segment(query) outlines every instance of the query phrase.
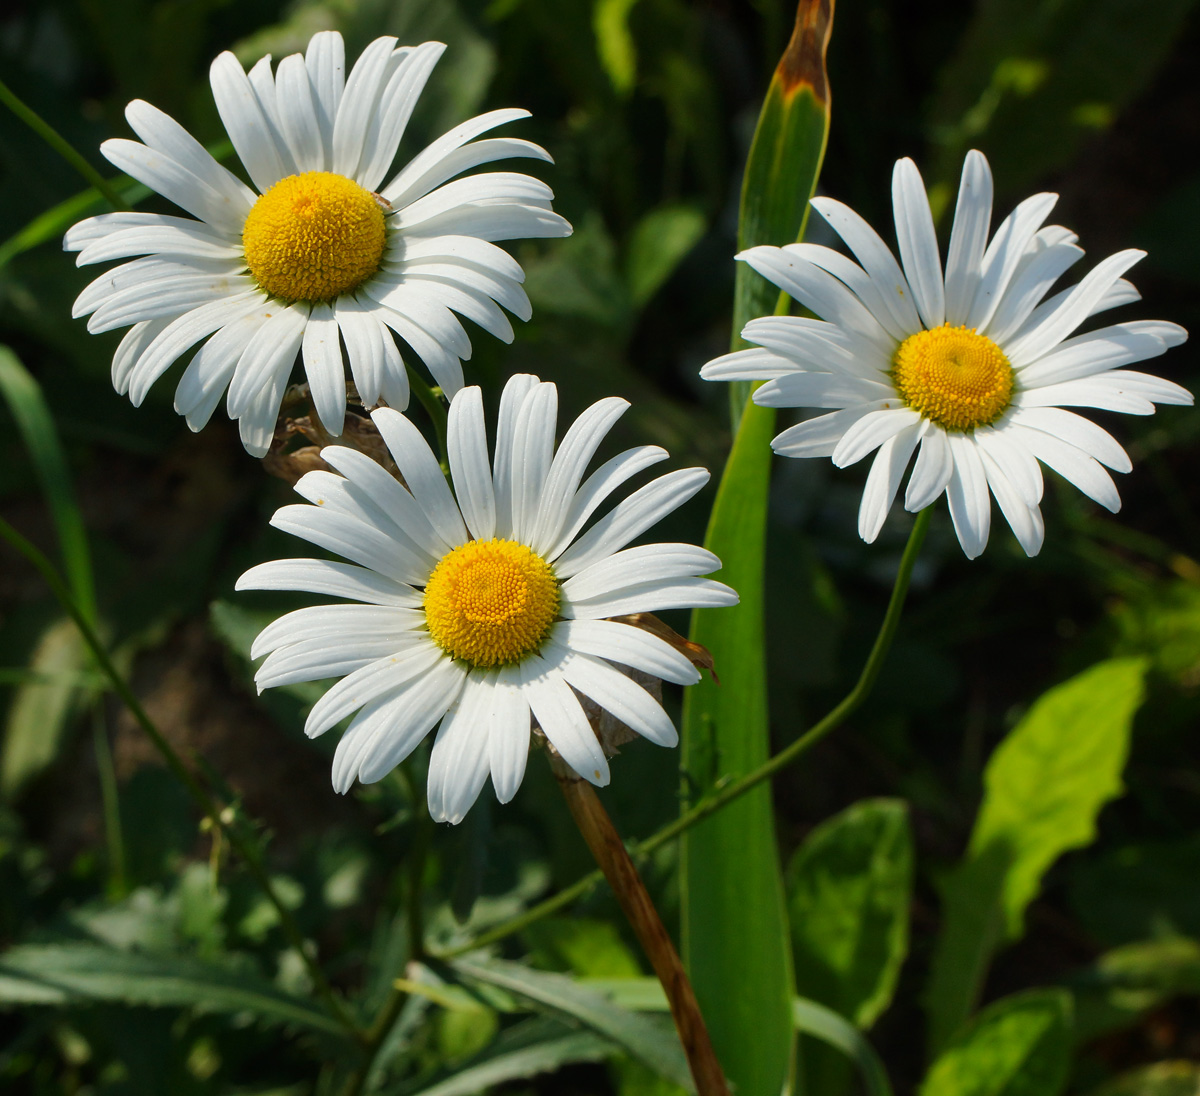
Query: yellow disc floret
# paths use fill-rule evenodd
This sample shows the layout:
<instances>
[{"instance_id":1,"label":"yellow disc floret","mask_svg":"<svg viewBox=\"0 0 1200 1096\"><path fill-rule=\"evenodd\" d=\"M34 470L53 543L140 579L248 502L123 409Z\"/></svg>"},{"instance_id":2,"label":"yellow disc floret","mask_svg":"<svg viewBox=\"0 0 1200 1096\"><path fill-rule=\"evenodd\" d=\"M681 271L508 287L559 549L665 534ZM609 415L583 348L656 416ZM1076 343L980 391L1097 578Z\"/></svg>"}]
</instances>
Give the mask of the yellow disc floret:
<instances>
[{"instance_id":1,"label":"yellow disc floret","mask_svg":"<svg viewBox=\"0 0 1200 1096\"><path fill-rule=\"evenodd\" d=\"M898 392L908 406L947 430L963 432L994 422L1010 404L1015 376L1009 361L996 343L971 328L943 325L905 338L894 354L891 376Z\"/></svg>"},{"instance_id":2,"label":"yellow disc floret","mask_svg":"<svg viewBox=\"0 0 1200 1096\"><path fill-rule=\"evenodd\" d=\"M478 668L516 663L540 647L559 609L558 585L551 567L527 546L510 540L494 539L487 541L469 541L447 553L436 566L425 588L424 607L432 639L453 658L461 659Z\"/></svg>"},{"instance_id":3,"label":"yellow disc floret","mask_svg":"<svg viewBox=\"0 0 1200 1096\"><path fill-rule=\"evenodd\" d=\"M307 172L283 178L259 197L247 217L243 229L243 247L248 270L260 286L273 296L286 301L328 301L359 286L380 268L386 237L383 210L374 195L348 178L330 172Z\"/></svg>"}]
</instances>

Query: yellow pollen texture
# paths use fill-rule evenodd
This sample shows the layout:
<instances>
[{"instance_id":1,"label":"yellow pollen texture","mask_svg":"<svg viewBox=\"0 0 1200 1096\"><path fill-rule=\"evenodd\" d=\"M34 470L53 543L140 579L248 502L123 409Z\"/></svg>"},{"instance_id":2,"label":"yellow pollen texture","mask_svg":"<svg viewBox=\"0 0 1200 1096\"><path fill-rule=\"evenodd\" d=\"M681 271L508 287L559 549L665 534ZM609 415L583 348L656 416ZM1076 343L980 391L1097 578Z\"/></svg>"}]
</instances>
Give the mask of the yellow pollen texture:
<instances>
[{"instance_id":1,"label":"yellow pollen texture","mask_svg":"<svg viewBox=\"0 0 1200 1096\"><path fill-rule=\"evenodd\" d=\"M551 567L529 547L510 540L494 539L487 541L468 541L444 556L433 571L425 589L424 606L429 632L436 643L453 657L479 668L516 663L540 647L559 609L558 585Z\"/></svg>"},{"instance_id":2,"label":"yellow pollen texture","mask_svg":"<svg viewBox=\"0 0 1200 1096\"><path fill-rule=\"evenodd\" d=\"M995 421L1011 403L1014 374L1009 361L995 342L971 328L944 325L909 336L901 343L893 358L892 379L900 395L908 406L947 430L966 432Z\"/></svg>"},{"instance_id":3,"label":"yellow pollen texture","mask_svg":"<svg viewBox=\"0 0 1200 1096\"><path fill-rule=\"evenodd\" d=\"M328 172L308 172L283 178L259 197L246 219L243 231L243 247L248 270L262 288L283 301L328 301L359 286L379 269L386 237L383 211L373 195L346 177Z\"/></svg>"}]
</instances>

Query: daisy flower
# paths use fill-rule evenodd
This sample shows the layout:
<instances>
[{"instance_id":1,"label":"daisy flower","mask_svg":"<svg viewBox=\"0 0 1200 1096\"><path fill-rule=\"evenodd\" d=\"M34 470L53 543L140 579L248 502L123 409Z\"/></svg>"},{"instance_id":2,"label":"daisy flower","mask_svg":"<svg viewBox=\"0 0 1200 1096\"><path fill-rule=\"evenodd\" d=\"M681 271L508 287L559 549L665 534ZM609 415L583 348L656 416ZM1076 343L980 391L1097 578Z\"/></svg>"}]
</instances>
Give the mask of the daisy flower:
<instances>
[{"instance_id":1,"label":"daisy flower","mask_svg":"<svg viewBox=\"0 0 1200 1096\"><path fill-rule=\"evenodd\" d=\"M533 718L561 757L582 777L601 787L609 782L609 764L576 694L584 695L655 744L674 746L678 734L660 704L612 663L686 685L699 680L698 670L663 639L611 617L670 608L732 605L738 600L731 588L701 576L721 566L716 556L697 546L673 543L625 546L706 484L709 472L697 467L666 473L634 492L581 533L602 502L629 477L668 456L659 446L645 446L622 452L583 480L592 455L629 403L617 398L602 399L580 415L554 452L557 387L520 374L503 389L493 465L489 458L480 388L463 388L450 403L447 440L453 495L431 449L408 419L390 408L371 414L407 486L360 452L336 445L324 448L321 457L338 472L310 471L295 487L312 504L284 506L271 524L350 560L292 559L259 564L241 577L236 588L298 590L344 598L354 603L301 608L273 622L256 637L251 656L267 656L255 675L258 688L341 676L310 711L305 732L314 737L354 714L334 753L333 784L338 792L381 779L440 724L429 765L428 800L434 819L460 822L490 774L499 801L510 801L523 779Z\"/></svg>"},{"instance_id":2,"label":"daisy flower","mask_svg":"<svg viewBox=\"0 0 1200 1096\"><path fill-rule=\"evenodd\" d=\"M1043 539L1041 461L1113 512L1121 503L1108 469L1129 472L1130 458L1111 435L1067 406L1151 415L1155 404L1192 404L1192 394L1173 382L1120 367L1158 355L1187 339L1183 327L1162 321L1130 321L1075 334L1089 316L1140 298L1123 275L1145 252L1124 250L1095 265L1076 286L1048 296L1058 280L1083 254L1074 234L1062 227L1043 226L1058 196L1040 193L1021 202L990 237L993 181L984 155L972 150L965 160L944 273L922 177L911 159L897 161L893 176L893 203L900 262L862 217L833 198L814 198L811 204L840 236L858 263L829 248L806 243L746 249L738 257L821 318L777 317L752 319L741 334L757 346L706 363L700 374L710 380L766 380L752 395L761 406L833 409L783 431L772 441L774 451L792 457L830 457L842 468L875 453L859 509L859 534L869 543L877 537L915 451L903 505L918 512L946 492L956 534L969 559L987 546L992 494L1027 555L1039 552Z\"/></svg>"},{"instance_id":3,"label":"daisy flower","mask_svg":"<svg viewBox=\"0 0 1200 1096\"><path fill-rule=\"evenodd\" d=\"M113 384L137 406L169 365L203 339L176 389L175 408L195 431L207 422L224 392L248 452L265 455L297 352L301 355L316 412L330 435L341 434L346 403L343 345L357 391L365 405L408 406L408 380L394 334L418 355L449 397L463 386L461 359L470 358L471 344L456 312L507 342L514 334L502 307L524 320L531 314L520 265L491 240L569 235L570 225L550 209L552 192L544 183L522 174L495 172L455 178L469 168L507 157L551 158L537 144L514 138L475 139L497 126L529 115L522 109L496 110L465 122L431 143L383 186L419 94L444 49L441 42L399 47L394 37L375 39L346 76L343 39L334 31L313 36L305 54L285 57L272 74L270 55L246 73L231 52L222 53L211 65L211 85L220 116L255 190L219 164L178 123L146 102L135 100L126 107L127 121L142 141L108 140L100 147L107 160L199 219L124 211L90 218L69 229L63 246L79 253L77 265L142 256L106 272L81 291L73 315L89 315L88 331L101 332L132 325L113 358Z\"/></svg>"}]
</instances>

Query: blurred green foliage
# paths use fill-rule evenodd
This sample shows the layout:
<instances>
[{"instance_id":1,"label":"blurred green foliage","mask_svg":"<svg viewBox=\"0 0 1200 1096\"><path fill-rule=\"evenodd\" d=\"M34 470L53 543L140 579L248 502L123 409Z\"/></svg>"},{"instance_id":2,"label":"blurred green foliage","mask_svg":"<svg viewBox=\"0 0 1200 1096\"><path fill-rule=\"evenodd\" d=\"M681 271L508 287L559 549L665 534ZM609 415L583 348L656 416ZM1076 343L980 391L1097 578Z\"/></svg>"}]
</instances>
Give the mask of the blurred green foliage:
<instances>
[{"instance_id":1,"label":"blurred green foliage","mask_svg":"<svg viewBox=\"0 0 1200 1096\"><path fill-rule=\"evenodd\" d=\"M776 828L789 870L798 991L870 1029L898 1093L1175 1096L1196 1090L1200 831L1200 495L1195 414L1170 408L1147 420L1102 416L1135 458L1116 521L1047 476L1047 548L1031 562L1001 530L982 560L964 561L943 514L936 515L900 636L873 697L851 724L775 782ZM590 868L551 778L536 758L514 804L478 804L463 827L430 831L421 813L422 765L340 800L328 788L329 739L307 742L300 729L315 688L253 694L246 638L290 599L232 594L241 570L292 549L264 520L289 494L244 455L225 421L193 437L172 412L170 377L135 412L108 384L114 336L89 337L69 306L88 279L56 245L64 226L102 207L66 163L7 112L0 119L0 337L39 384L81 520L103 633L156 721L263 843L274 883L357 1022L370 1023L400 978L410 989L363 1088L382 1093L604 1093L667 1096L681 1077L647 1067L645 1041L671 1043L657 1004L599 987L574 996L580 979L634 980L645 968L604 888L463 964L408 964L415 908L432 943L450 948L505 922ZM570 240L516 244L535 311L510 348L479 337L471 370L489 392L518 369L559 383L564 420L601 395L634 401L611 444L662 443L676 468L700 462L719 472L729 446L725 392L696 380L697 366L729 345L740 181L754 123L795 9L781 0L741 5L679 0L43 0L18 0L0 13L0 78L108 176L98 143L127 133L122 106L137 96L168 110L219 155L229 156L205 77L217 52L283 57L325 26L342 29L351 55L380 33L449 43L400 154L476 111L517 104L534 112L520 130L556 157L541 169L577 232ZM33 569L0 547L0 687L5 691L4 800L0 805L0 1088L29 1096L221 1093L255 1096L337 1093L362 1058L323 1010L275 911L149 750L95 673ZM987 0L943 7L865 0L838 8L829 57L834 117L821 185L886 230L890 165L909 154L948 198L965 148L983 148L996 168L998 214L1036 187L1063 194L1056 215L1094 256L1132 244L1151 252L1134 277L1147 302L1137 314L1200 323L1200 96L1191 73L1200 20L1188 0ZM791 460L773 470L766 595L772 741L785 746L846 693L870 647L908 526L897 512L871 548L853 533L862 472ZM9 396L1 407L0 514L56 559L81 559L27 417ZM956 922L953 885L975 866L991 927L968 932L982 1010L946 1038L933 1066L924 1056L928 972ZM643 836L678 813L678 757L636 742L617 760L605 800L626 837ZM1046 721L1046 691L1098 666L1136 666L1144 697ZM675 851L667 846L641 867L669 922L679 911ZM661 531L664 539L702 539L707 503L700 499ZM989 862L983 837L1010 829L1022 868ZM1162 361L1161 372L1195 389L1196 355L1187 346ZM819 1096L857 1083L838 1060ZM126 200L164 209L140 188L117 181ZM1062 817L1073 781L1091 789Z\"/></svg>"}]
</instances>

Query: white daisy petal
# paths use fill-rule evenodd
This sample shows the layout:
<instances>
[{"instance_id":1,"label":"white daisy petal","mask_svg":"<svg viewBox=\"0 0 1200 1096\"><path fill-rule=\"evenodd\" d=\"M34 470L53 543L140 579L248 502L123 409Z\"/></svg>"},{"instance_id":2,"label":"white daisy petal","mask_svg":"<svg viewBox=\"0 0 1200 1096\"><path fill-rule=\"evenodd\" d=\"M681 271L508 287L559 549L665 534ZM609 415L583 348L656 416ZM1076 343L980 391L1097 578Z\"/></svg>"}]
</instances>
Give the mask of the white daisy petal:
<instances>
[{"instance_id":1,"label":"white daisy petal","mask_svg":"<svg viewBox=\"0 0 1200 1096\"><path fill-rule=\"evenodd\" d=\"M372 314L398 334L420 357L446 395L452 398L463 386L463 377L460 359L418 323L388 307L378 306L372 309ZM384 387L383 395L391 407L405 407L407 400L401 404L389 390L389 386L399 381L398 371L393 367L385 367L383 383ZM407 380L402 385L402 392L407 396ZM385 356L389 353L385 344Z\"/></svg>"},{"instance_id":2,"label":"white daisy petal","mask_svg":"<svg viewBox=\"0 0 1200 1096\"><path fill-rule=\"evenodd\" d=\"M378 320L353 297L341 297L334 303L334 312L348 355L352 378L364 407L371 408L378 404L383 383L384 359L383 337L384 333Z\"/></svg>"},{"instance_id":3,"label":"white daisy petal","mask_svg":"<svg viewBox=\"0 0 1200 1096\"><path fill-rule=\"evenodd\" d=\"M987 329L988 337L1001 344L1023 325L1050 288L1084 253L1082 248L1072 244L1059 244L1040 250L1014 277Z\"/></svg>"},{"instance_id":4,"label":"white daisy petal","mask_svg":"<svg viewBox=\"0 0 1200 1096\"><path fill-rule=\"evenodd\" d=\"M1068 337L1091 313L1093 307L1125 272L1146 254L1142 251L1131 249L1117 253L1102 261L1073 289L1061 306L1004 348L1015 368L1032 363Z\"/></svg>"},{"instance_id":5,"label":"white daisy petal","mask_svg":"<svg viewBox=\"0 0 1200 1096\"><path fill-rule=\"evenodd\" d=\"M738 595L730 587L711 579L696 577L644 582L633 581L628 585L591 598L563 604L561 614L564 619L599 619L625 615L639 611L656 612L670 609L727 607L738 603Z\"/></svg>"},{"instance_id":6,"label":"white daisy petal","mask_svg":"<svg viewBox=\"0 0 1200 1096\"><path fill-rule=\"evenodd\" d=\"M531 731L531 716L530 705L521 688L521 675L519 666L509 666L501 669L495 681L488 725L489 739L487 752L495 794L500 803L507 803L515 796L525 773L529 751Z\"/></svg>"},{"instance_id":7,"label":"white daisy petal","mask_svg":"<svg viewBox=\"0 0 1200 1096\"><path fill-rule=\"evenodd\" d=\"M875 450L885 441L921 420L920 414L908 408L900 407L869 412L853 423L846 431L832 453L833 463L839 467L848 467Z\"/></svg>"},{"instance_id":8,"label":"white daisy petal","mask_svg":"<svg viewBox=\"0 0 1200 1096\"><path fill-rule=\"evenodd\" d=\"M912 330L894 320L888 306L889 298L861 267L840 253L824 246L805 243L788 245L787 250L827 272L843 283L862 303L891 337L899 341L906 337Z\"/></svg>"},{"instance_id":9,"label":"white daisy petal","mask_svg":"<svg viewBox=\"0 0 1200 1096\"><path fill-rule=\"evenodd\" d=\"M894 387L883 381L870 381L837 374L795 373L768 381L753 392L754 403L768 407L796 407L841 408L866 402L895 399Z\"/></svg>"},{"instance_id":10,"label":"white daisy petal","mask_svg":"<svg viewBox=\"0 0 1200 1096\"><path fill-rule=\"evenodd\" d=\"M1076 447L1053 435L1011 423L1006 431L1032 452L1034 456L1073 484L1081 491L1114 513L1119 511L1121 503L1115 484L1100 463Z\"/></svg>"},{"instance_id":11,"label":"white daisy petal","mask_svg":"<svg viewBox=\"0 0 1200 1096\"><path fill-rule=\"evenodd\" d=\"M980 447L979 452L990 490L995 497L1018 542L1029 557L1037 556L1044 539L1044 527L1039 508L1035 505L1030 506L1012 485L995 459L984 449Z\"/></svg>"},{"instance_id":12,"label":"white daisy petal","mask_svg":"<svg viewBox=\"0 0 1200 1096\"><path fill-rule=\"evenodd\" d=\"M849 207L833 199L817 197L810 203L840 236L879 289L895 324L909 334L922 326L917 310L911 288L892 252L871 226Z\"/></svg>"},{"instance_id":13,"label":"white daisy petal","mask_svg":"<svg viewBox=\"0 0 1200 1096\"><path fill-rule=\"evenodd\" d=\"M355 63L347 80L339 103L332 136L332 172L355 179L363 156L372 114L376 107L383 82L409 52L407 48L396 50L396 38L380 37L368 45Z\"/></svg>"},{"instance_id":14,"label":"white daisy petal","mask_svg":"<svg viewBox=\"0 0 1200 1096\"><path fill-rule=\"evenodd\" d=\"M537 522L542 491L552 461L557 410L557 388L551 384L539 384L529 391L518 412L514 423L512 450L512 536L524 543L530 543Z\"/></svg>"},{"instance_id":15,"label":"white daisy petal","mask_svg":"<svg viewBox=\"0 0 1200 1096\"><path fill-rule=\"evenodd\" d=\"M1020 408L1013 413L1012 420L1021 425L1049 433L1075 446L1113 470L1124 473L1132 470L1132 464L1126 452L1108 432L1089 420L1073 412L1054 407Z\"/></svg>"},{"instance_id":16,"label":"white daisy petal","mask_svg":"<svg viewBox=\"0 0 1200 1096\"><path fill-rule=\"evenodd\" d=\"M371 112L370 125L366 135L363 157L355 174L356 181L367 190L377 191L394 159L398 145L427 80L446 47L440 42L427 42L411 49L382 92L378 106Z\"/></svg>"},{"instance_id":17,"label":"white daisy petal","mask_svg":"<svg viewBox=\"0 0 1200 1096\"><path fill-rule=\"evenodd\" d=\"M287 386L291 364L284 363L267 381L262 389L238 419L239 436L246 451L252 456L258 458L266 456L274 439L276 423L283 396Z\"/></svg>"},{"instance_id":18,"label":"white daisy petal","mask_svg":"<svg viewBox=\"0 0 1200 1096\"><path fill-rule=\"evenodd\" d=\"M945 305L944 286L940 256L930 208L921 176L913 160L905 158L896 163L893 175L893 204L898 246L904 271L915 298L915 302L926 327L937 327L945 321Z\"/></svg>"},{"instance_id":19,"label":"white daisy petal","mask_svg":"<svg viewBox=\"0 0 1200 1096\"><path fill-rule=\"evenodd\" d=\"M199 430L207 423L225 391L241 357L253 337L277 310L277 305L264 301L253 311L226 325L203 344L184 371L176 390L174 405L177 413L186 416L190 429Z\"/></svg>"},{"instance_id":20,"label":"white daisy petal","mask_svg":"<svg viewBox=\"0 0 1200 1096\"><path fill-rule=\"evenodd\" d=\"M583 778L598 786L606 786L610 779L609 766L599 742L578 700L556 665L537 655L532 655L519 665L522 692L546 737L570 767Z\"/></svg>"},{"instance_id":21,"label":"white daisy petal","mask_svg":"<svg viewBox=\"0 0 1200 1096\"><path fill-rule=\"evenodd\" d=\"M981 276L964 325L985 334L989 324L1025 254L1029 245L1057 201L1057 195L1047 193L1035 195L1019 204L997 230L982 257Z\"/></svg>"},{"instance_id":22,"label":"white daisy petal","mask_svg":"<svg viewBox=\"0 0 1200 1096\"><path fill-rule=\"evenodd\" d=\"M1019 394L1014 402L1021 407L1064 406L1084 406L1133 414L1146 415L1154 413L1155 404L1193 405L1194 400L1192 393L1178 384L1148 374L1122 369L1095 373L1088 377L1039 387Z\"/></svg>"},{"instance_id":23,"label":"white daisy petal","mask_svg":"<svg viewBox=\"0 0 1200 1096\"><path fill-rule=\"evenodd\" d=\"M627 586L632 575L640 583L696 576L710 573L720 567L720 559L707 550L690 544L655 543L618 551L577 572L563 583L561 590L563 596L573 602L596 598Z\"/></svg>"},{"instance_id":24,"label":"white daisy petal","mask_svg":"<svg viewBox=\"0 0 1200 1096\"><path fill-rule=\"evenodd\" d=\"M1038 461L1028 449L1010 436L1008 425L1016 420L1016 416L1011 414L994 427L982 427L977 429L973 436L978 447L989 456L1003 471L1006 478L1013 487L1017 489L1027 506L1036 507L1043 497L1044 481Z\"/></svg>"},{"instance_id":25,"label":"white daisy petal","mask_svg":"<svg viewBox=\"0 0 1200 1096\"><path fill-rule=\"evenodd\" d=\"M488 730L493 688L491 676L473 673L467 676L457 704L448 711L439 728L431 752L427 779L429 810L434 821L455 824L461 821L477 799L489 773Z\"/></svg>"},{"instance_id":26,"label":"white daisy petal","mask_svg":"<svg viewBox=\"0 0 1200 1096\"><path fill-rule=\"evenodd\" d=\"M282 123L282 115L275 81L271 68L271 55L265 55L247 72L247 78L259 104L265 124L263 137L272 141L285 177L299 173L300 169L284 135Z\"/></svg>"},{"instance_id":27,"label":"white daisy petal","mask_svg":"<svg viewBox=\"0 0 1200 1096\"><path fill-rule=\"evenodd\" d=\"M992 175L986 159L979 151L970 150L964 161L947 258L945 277L945 321L952 325L963 325L966 321L981 278L982 265L991 219L993 191Z\"/></svg>"},{"instance_id":28,"label":"white daisy petal","mask_svg":"<svg viewBox=\"0 0 1200 1096\"><path fill-rule=\"evenodd\" d=\"M687 501L709 481L709 472L702 468L680 469L659 477L626 498L555 560L555 572L562 579L567 579L622 548L652 525Z\"/></svg>"},{"instance_id":29,"label":"white daisy petal","mask_svg":"<svg viewBox=\"0 0 1200 1096\"><path fill-rule=\"evenodd\" d=\"M414 239L433 238L444 236L473 236L485 241L497 241L521 238L557 238L571 235L572 227L564 218L548 209L544 202L495 201L482 198L474 202L463 200L435 216L427 216L418 223L403 224L406 236Z\"/></svg>"},{"instance_id":30,"label":"white daisy petal","mask_svg":"<svg viewBox=\"0 0 1200 1096\"><path fill-rule=\"evenodd\" d=\"M231 418L240 418L271 382L282 373L286 379L302 343L309 314L308 306L301 304L279 307L263 326L255 333L238 363L229 388L227 406Z\"/></svg>"},{"instance_id":31,"label":"white daisy petal","mask_svg":"<svg viewBox=\"0 0 1200 1096\"><path fill-rule=\"evenodd\" d=\"M243 165L257 189L263 193L286 175L292 174L275 137L275 129L245 71L232 53L226 50L214 60L210 68L210 81L215 102L225 128Z\"/></svg>"},{"instance_id":32,"label":"white daisy petal","mask_svg":"<svg viewBox=\"0 0 1200 1096\"><path fill-rule=\"evenodd\" d=\"M423 585L428 577L428 570L416 566L408 552L402 556L396 549L397 539L367 523L317 506L292 505L283 507L272 517L271 524L285 532L289 532L406 585Z\"/></svg>"},{"instance_id":33,"label":"white daisy petal","mask_svg":"<svg viewBox=\"0 0 1200 1096\"><path fill-rule=\"evenodd\" d=\"M934 502L945 490L953 474L954 463L946 433L939 427L928 424L907 486L904 506L909 512L918 512Z\"/></svg>"},{"instance_id":34,"label":"white daisy petal","mask_svg":"<svg viewBox=\"0 0 1200 1096\"><path fill-rule=\"evenodd\" d=\"M864 488L858 518L858 531L865 543L873 543L886 520L905 470L922 433L922 424L918 422L905 428L882 443L874 460Z\"/></svg>"},{"instance_id":35,"label":"white daisy petal","mask_svg":"<svg viewBox=\"0 0 1200 1096\"><path fill-rule=\"evenodd\" d=\"M570 686L588 697L632 730L658 745L672 747L678 744L678 733L661 705L641 686L602 660L576 653L563 646L551 642L547 644L546 655Z\"/></svg>"},{"instance_id":36,"label":"white daisy petal","mask_svg":"<svg viewBox=\"0 0 1200 1096\"><path fill-rule=\"evenodd\" d=\"M476 386L465 388L452 403L448 414L447 435L447 452L452 478L458 488L457 499L464 519L472 537L478 540L489 540L494 536L496 525L496 509L488 451L481 389Z\"/></svg>"},{"instance_id":37,"label":"white daisy petal","mask_svg":"<svg viewBox=\"0 0 1200 1096\"><path fill-rule=\"evenodd\" d=\"M386 637L361 637L350 634L341 634L283 645L268 655L254 675L255 684L259 693L268 688L342 676L356 671L380 658L395 653L396 642Z\"/></svg>"},{"instance_id":38,"label":"white daisy petal","mask_svg":"<svg viewBox=\"0 0 1200 1096\"><path fill-rule=\"evenodd\" d=\"M158 337L171 322L167 318L149 321L143 321L133 325L123 338L114 355L111 373L112 383L118 394L126 394L128 387L129 376L144 352Z\"/></svg>"},{"instance_id":39,"label":"white daisy petal","mask_svg":"<svg viewBox=\"0 0 1200 1096\"><path fill-rule=\"evenodd\" d=\"M412 588L366 568L331 560L298 558L266 562L251 568L236 581L235 590L285 590L310 592L377 605L416 608L421 605L421 598Z\"/></svg>"},{"instance_id":40,"label":"white daisy petal","mask_svg":"<svg viewBox=\"0 0 1200 1096\"><path fill-rule=\"evenodd\" d=\"M305 64L309 77L314 111L320 131L323 151L323 160L320 170L327 170L331 165L333 129L345 83L345 59L343 38L337 31L322 31L313 36L305 53Z\"/></svg>"},{"instance_id":41,"label":"white daisy petal","mask_svg":"<svg viewBox=\"0 0 1200 1096\"><path fill-rule=\"evenodd\" d=\"M285 58L280 63L276 75L277 105L282 135L300 172L323 171L326 166L325 144L305 60L298 53Z\"/></svg>"},{"instance_id":42,"label":"white daisy petal","mask_svg":"<svg viewBox=\"0 0 1200 1096\"><path fill-rule=\"evenodd\" d=\"M388 639L397 649L412 641L409 632L419 637L423 634L417 630L424 624L423 613L398 607L357 604L353 605L324 605L307 607L285 614L264 628L252 645L250 658L255 659L274 650L299 642L328 640L343 634L351 634L362 639Z\"/></svg>"},{"instance_id":43,"label":"white daisy petal","mask_svg":"<svg viewBox=\"0 0 1200 1096\"><path fill-rule=\"evenodd\" d=\"M638 473L667 458L669 454L659 446L642 446L624 452L611 459L591 474L576 493L563 520L560 534L554 544L544 555L549 560L556 560L574 539L595 511L616 488Z\"/></svg>"},{"instance_id":44,"label":"white daisy petal","mask_svg":"<svg viewBox=\"0 0 1200 1096\"><path fill-rule=\"evenodd\" d=\"M1077 379L1157 356L1186 340L1187 332L1177 325L1156 321L1135 321L1098 329L1062 342L1051 352L1019 370L1018 380L1022 389L1033 390L1042 386Z\"/></svg>"},{"instance_id":45,"label":"white daisy petal","mask_svg":"<svg viewBox=\"0 0 1200 1096\"><path fill-rule=\"evenodd\" d=\"M796 360L765 349L751 348L730 353L709 361L701 368L701 377L706 380L767 380L794 374L803 368ZM743 331L743 338L750 338L747 331Z\"/></svg>"},{"instance_id":46,"label":"white daisy petal","mask_svg":"<svg viewBox=\"0 0 1200 1096\"><path fill-rule=\"evenodd\" d=\"M528 394L538 382L537 378L528 374L516 374L509 379L502 392L498 417L493 474L493 482L497 516L496 535L507 538L511 536L513 525L513 487L514 465L513 440L518 415Z\"/></svg>"},{"instance_id":47,"label":"white daisy petal","mask_svg":"<svg viewBox=\"0 0 1200 1096\"><path fill-rule=\"evenodd\" d=\"M335 437L341 434L346 414L346 387L338 324L331 306L323 301L314 304L303 333L302 358L310 391L317 414L326 431Z\"/></svg>"},{"instance_id":48,"label":"white daisy petal","mask_svg":"<svg viewBox=\"0 0 1200 1096\"><path fill-rule=\"evenodd\" d=\"M604 619L568 619L555 624L551 634L556 641L573 651L602 658L625 665L665 681L688 685L699 682L701 674L688 658L658 636L633 625Z\"/></svg>"},{"instance_id":49,"label":"white daisy petal","mask_svg":"<svg viewBox=\"0 0 1200 1096\"><path fill-rule=\"evenodd\" d=\"M973 439L962 435L947 435L953 465L953 470L946 489L954 529L965 554L971 560L983 552L988 540L990 528L990 497L982 459Z\"/></svg>"},{"instance_id":50,"label":"white daisy petal","mask_svg":"<svg viewBox=\"0 0 1200 1096\"><path fill-rule=\"evenodd\" d=\"M241 246L226 235L203 223L174 217L157 217L152 223L116 228L83 247L76 259L77 266L141 255L156 254L178 260L190 257L205 260L237 261L241 255Z\"/></svg>"},{"instance_id":51,"label":"white daisy petal","mask_svg":"<svg viewBox=\"0 0 1200 1096\"><path fill-rule=\"evenodd\" d=\"M800 457L831 456L847 432L866 416L886 408L897 406L900 401L894 399L885 401L876 401L818 416L787 428L771 441L773 451L783 456Z\"/></svg>"}]
</instances>

